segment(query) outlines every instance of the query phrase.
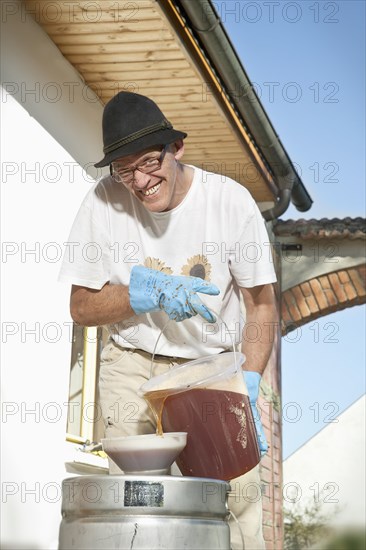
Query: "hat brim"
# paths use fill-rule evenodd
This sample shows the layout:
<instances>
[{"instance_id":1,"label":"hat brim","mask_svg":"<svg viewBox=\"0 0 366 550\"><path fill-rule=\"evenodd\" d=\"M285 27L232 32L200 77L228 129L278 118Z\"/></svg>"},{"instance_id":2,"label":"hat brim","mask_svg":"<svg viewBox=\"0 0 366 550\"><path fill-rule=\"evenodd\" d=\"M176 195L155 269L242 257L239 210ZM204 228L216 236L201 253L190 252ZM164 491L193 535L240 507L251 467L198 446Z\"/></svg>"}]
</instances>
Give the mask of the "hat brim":
<instances>
[{"instance_id":1,"label":"hat brim","mask_svg":"<svg viewBox=\"0 0 366 550\"><path fill-rule=\"evenodd\" d=\"M164 129L147 136L144 136L105 155L103 159L94 165L97 168L108 166L114 161L118 159L126 156L144 151L144 150L156 145L165 145L173 143L177 140L186 138L188 134L172 129Z\"/></svg>"}]
</instances>

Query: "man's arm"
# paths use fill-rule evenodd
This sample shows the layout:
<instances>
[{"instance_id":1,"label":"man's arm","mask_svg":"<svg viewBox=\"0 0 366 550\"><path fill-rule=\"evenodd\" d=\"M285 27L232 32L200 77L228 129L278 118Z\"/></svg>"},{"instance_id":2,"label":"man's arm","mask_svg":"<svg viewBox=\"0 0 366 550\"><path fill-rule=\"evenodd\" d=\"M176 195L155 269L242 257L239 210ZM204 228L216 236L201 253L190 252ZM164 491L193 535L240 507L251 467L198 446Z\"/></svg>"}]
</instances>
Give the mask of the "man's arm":
<instances>
[{"instance_id":1,"label":"man's arm","mask_svg":"<svg viewBox=\"0 0 366 550\"><path fill-rule=\"evenodd\" d=\"M77 324L84 326L96 326L117 323L127 319L135 315L130 305L129 290L128 286L118 285L111 285L108 283L99 290L96 290L85 287L73 285L72 287L70 301L70 310L72 318Z\"/></svg>"},{"instance_id":2,"label":"man's arm","mask_svg":"<svg viewBox=\"0 0 366 550\"><path fill-rule=\"evenodd\" d=\"M218 295L220 291L216 286L197 277L177 276L168 275L156 270L150 269L143 266L134 266L131 272L129 286L105 284L101 290L95 290L81 286L72 286L70 309L73 320L77 323L84 326L93 326L117 323L138 314L164 310L169 318L178 322L198 314L202 316L207 322L214 322L215 318L199 298L197 293L202 293L210 295Z\"/></svg>"},{"instance_id":3,"label":"man's arm","mask_svg":"<svg viewBox=\"0 0 366 550\"><path fill-rule=\"evenodd\" d=\"M243 332L242 351L246 357L246 361L244 366L244 370L257 372L262 375L268 361L272 349L275 330L275 325L278 321L278 316L274 291L272 283L251 288L245 288L241 287L241 290L246 310L246 324Z\"/></svg>"}]
</instances>

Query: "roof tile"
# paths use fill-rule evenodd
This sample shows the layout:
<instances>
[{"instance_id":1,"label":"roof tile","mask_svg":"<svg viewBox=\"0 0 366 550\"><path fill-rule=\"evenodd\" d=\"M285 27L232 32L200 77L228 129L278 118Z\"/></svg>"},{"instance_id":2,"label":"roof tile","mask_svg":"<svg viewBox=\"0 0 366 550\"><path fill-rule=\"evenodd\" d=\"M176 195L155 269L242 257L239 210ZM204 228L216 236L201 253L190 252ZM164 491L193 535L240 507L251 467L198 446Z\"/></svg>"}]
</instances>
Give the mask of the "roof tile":
<instances>
[{"instance_id":1,"label":"roof tile","mask_svg":"<svg viewBox=\"0 0 366 550\"><path fill-rule=\"evenodd\" d=\"M295 236L303 239L328 238L366 239L366 219L361 217L353 218L347 217L343 219L335 218L331 219L325 218L319 219L279 220L274 224L274 232L276 236Z\"/></svg>"}]
</instances>

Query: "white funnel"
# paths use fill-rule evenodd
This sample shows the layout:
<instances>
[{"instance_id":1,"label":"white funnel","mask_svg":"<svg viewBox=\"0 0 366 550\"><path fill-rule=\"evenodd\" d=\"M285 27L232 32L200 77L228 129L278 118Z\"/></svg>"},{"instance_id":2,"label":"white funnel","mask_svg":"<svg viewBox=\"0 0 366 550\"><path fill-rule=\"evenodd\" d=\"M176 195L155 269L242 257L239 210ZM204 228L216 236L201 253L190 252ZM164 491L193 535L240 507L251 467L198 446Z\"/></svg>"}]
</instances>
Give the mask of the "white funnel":
<instances>
[{"instance_id":1,"label":"white funnel","mask_svg":"<svg viewBox=\"0 0 366 550\"><path fill-rule=\"evenodd\" d=\"M108 438L101 440L104 452L110 457L125 474L139 474L162 475L167 474L169 468L186 445L187 441L187 432L175 432L173 433L165 433L161 436L153 434Z\"/></svg>"}]
</instances>

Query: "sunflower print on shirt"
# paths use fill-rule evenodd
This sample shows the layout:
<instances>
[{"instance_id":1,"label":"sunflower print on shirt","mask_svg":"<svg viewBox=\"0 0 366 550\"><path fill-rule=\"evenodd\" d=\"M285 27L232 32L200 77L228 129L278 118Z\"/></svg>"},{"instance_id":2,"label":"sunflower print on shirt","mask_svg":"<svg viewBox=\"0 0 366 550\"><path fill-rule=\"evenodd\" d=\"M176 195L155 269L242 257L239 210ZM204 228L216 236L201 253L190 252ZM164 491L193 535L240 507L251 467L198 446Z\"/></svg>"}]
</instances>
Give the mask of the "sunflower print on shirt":
<instances>
[{"instance_id":1,"label":"sunflower print on shirt","mask_svg":"<svg viewBox=\"0 0 366 550\"><path fill-rule=\"evenodd\" d=\"M186 264L183 266L181 271L182 275L189 276L198 277L209 282L210 282L211 270L211 265L207 260L206 256L198 254L188 259Z\"/></svg>"},{"instance_id":2,"label":"sunflower print on shirt","mask_svg":"<svg viewBox=\"0 0 366 550\"><path fill-rule=\"evenodd\" d=\"M166 266L164 262L157 258L147 257L144 262L144 266L148 268L163 272L164 273L168 275L172 275L173 271L170 267Z\"/></svg>"}]
</instances>

